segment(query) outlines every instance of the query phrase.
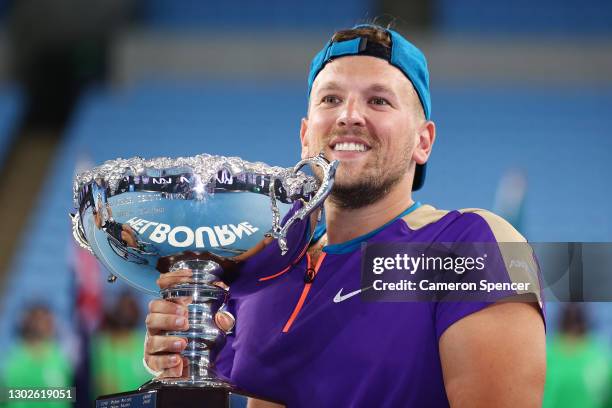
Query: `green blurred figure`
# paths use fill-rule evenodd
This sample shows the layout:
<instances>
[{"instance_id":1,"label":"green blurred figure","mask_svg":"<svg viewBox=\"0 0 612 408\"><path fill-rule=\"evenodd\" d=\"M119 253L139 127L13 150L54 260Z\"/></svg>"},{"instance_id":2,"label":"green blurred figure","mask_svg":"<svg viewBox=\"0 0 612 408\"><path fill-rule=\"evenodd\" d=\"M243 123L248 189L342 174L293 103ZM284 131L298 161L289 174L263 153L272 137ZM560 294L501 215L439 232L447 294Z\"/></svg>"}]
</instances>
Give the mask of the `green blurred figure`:
<instances>
[{"instance_id":1,"label":"green blurred figure","mask_svg":"<svg viewBox=\"0 0 612 408\"><path fill-rule=\"evenodd\" d=\"M95 396L104 395L136 389L145 382L151 379L151 375L145 370L142 361L144 334L139 325L141 318L141 313L137 301L129 292L125 292L119 298L115 305L106 311L101 330L94 338L92 342L92 368Z\"/></svg>"},{"instance_id":2,"label":"green blurred figure","mask_svg":"<svg viewBox=\"0 0 612 408\"><path fill-rule=\"evenodd\" d=\"M584 310L580 304L567 304L562 311L559 334L549 344L547 350L547 374L544 399L544 408L600 408L607 407L610 396L611 380L611 364L608 349L588 335L587 319Z\"/></svg>"},{"instance_id":3,"label":"green blurred figure","mask_svg":"<svg viewBox=\"0 0 612 408\"><path fill-rule=\"evenodd\" d=\"M45 305L36 305L26 309L20 327L20 336L22 341L6 354L7 361L2 378L2 385L9 388L37 388L60 387L68 388L72 386L72 366L60 348L58 343L54 340L55 326L53 315ZM71 407L71 402L52 402L14 401L5 403L2 407L18 408L25 407L30 408L35 405L53 408Z\"/></svg>"}]
</instances>

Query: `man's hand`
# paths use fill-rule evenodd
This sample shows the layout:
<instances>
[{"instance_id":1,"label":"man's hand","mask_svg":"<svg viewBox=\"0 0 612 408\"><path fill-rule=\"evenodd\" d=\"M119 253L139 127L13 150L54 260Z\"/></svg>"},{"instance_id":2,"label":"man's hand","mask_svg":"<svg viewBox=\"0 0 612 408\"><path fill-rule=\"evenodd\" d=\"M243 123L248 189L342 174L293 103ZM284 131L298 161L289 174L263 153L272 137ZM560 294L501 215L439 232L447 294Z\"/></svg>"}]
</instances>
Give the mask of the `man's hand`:
<instances>
[{"instance_id":1,"label":"man's hand","mask_svg":"<svg viewBox=\"0 0 612 408\"><path fill-rule=\"evenodd\" d=\"M149 312L146 318L147 338L145 342L144 353L145 362L150 369L161 372L160 377L180 377L182 372L183 362L180 353L186 346L187 342L184 338L164 335L166 331L184 330L188 329L188 304L190 300L185 297L174 302L158 299L151 301L149 305ZM191 282L191 270L179 270L163 274L157 281L158 286L163 289L176 284ZM215 315L215 322L220 329L228 333L233 327L235 322L233 316L229 312L221 311ZM218 282L218 286L226 288L223 283Z\"/></svg>"}]
</instances>

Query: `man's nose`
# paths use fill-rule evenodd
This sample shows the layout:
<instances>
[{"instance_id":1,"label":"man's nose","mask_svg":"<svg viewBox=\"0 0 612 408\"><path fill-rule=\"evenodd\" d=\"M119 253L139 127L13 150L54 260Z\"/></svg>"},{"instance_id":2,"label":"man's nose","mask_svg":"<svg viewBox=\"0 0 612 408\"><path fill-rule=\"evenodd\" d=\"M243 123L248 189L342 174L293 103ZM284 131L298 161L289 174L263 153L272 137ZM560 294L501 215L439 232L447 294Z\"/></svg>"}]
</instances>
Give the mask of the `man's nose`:
<instances>
[{"instance_id":1,"label":"man's nose","mask_svg":"<svg viewBox=\"0 0 612 408\"><path fill-rule=\"evenodd\" d=\"M364 115L363 108L358 100L353 98L349 98L339 113L336 123L339 126L365 126L365 119Z\"/></svg>"}]
</instances>

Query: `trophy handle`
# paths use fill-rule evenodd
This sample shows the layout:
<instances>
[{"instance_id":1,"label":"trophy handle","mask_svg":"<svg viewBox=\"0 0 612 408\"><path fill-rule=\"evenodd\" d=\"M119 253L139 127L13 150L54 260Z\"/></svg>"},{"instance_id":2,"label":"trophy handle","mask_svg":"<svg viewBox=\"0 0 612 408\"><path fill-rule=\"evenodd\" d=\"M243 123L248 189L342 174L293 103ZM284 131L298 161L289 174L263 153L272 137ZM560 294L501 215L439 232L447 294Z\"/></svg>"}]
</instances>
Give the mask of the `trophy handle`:
<instances>
[{"instance_id":1,"label":"trophy handle","mask_svg":"<svg viewBox=\"0 0 612 408\"><path fill-rule=\"evenodd\" d=\"M94 254L94 253L89 244L82 229L80 219L80 215L78 212L73 214L71 213L69 214L71 218L72 224L72 230L73 236L75 240L81 248L88 250L90 253Z\"/></svg>"},{"instance_id":2,"label":"trophy handle","mask_svg":"<svg viewBox=\"0 0 612 408\"><path fill-rule=\"evenodd\" d=\"M288 251L286 236L289 228L298 220L302 220L323 203L332 190L336 170L339 164L338 159L330 163L321 152L319 155L302 160L295 165L293 169L293 175L297 174L299 170L307 164L314 165L321 167L323 174L321 184L313 197L301 208L292 215L282 227L280 225L280 213L276 201L274 186L277 179L270 183L270 193L273 218L272 229L268 235L278 240L282 256Z\"/></svg>"}]
</instances>

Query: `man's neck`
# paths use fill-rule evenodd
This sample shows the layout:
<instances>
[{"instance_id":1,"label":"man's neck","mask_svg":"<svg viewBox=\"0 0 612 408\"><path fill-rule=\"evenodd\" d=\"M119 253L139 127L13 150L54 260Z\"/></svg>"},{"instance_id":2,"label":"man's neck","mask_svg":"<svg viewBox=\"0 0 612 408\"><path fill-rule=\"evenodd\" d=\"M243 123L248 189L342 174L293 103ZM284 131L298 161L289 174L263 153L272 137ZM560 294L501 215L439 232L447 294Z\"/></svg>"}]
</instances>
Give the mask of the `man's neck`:
<instances>
[{"instance_id":1,"label":"man's neck","mask_svg":"<svg viewBox=\"0 0 612 408\"><path fill-rule=\"evenodd\" d=\"M402 186L396 186L384 197L372 204L358 209L347 209L339 207L330 199L325 202L327 238L327 244L338 244L356 238L380 227L392 220L414 203L411 197L411 190L408 190Z\"/></svg>"}]
</instances>

